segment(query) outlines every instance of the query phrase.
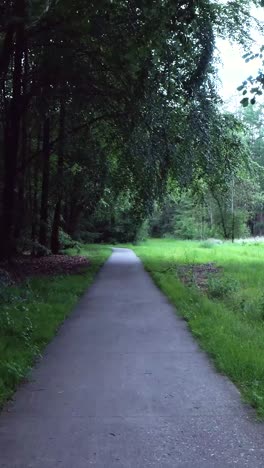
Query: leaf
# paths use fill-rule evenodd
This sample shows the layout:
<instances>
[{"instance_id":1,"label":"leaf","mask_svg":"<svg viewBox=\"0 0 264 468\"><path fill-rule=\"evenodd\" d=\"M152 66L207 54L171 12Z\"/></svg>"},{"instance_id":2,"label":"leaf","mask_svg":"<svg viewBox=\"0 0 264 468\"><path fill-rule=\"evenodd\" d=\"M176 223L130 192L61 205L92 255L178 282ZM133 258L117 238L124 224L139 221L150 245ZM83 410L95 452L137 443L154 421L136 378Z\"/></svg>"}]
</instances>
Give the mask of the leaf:
<instances>
[{"instance_id":1,"label":"leaf","mask_svg":"<svg viewBox=\"0 0 264 468\"><path fill-rule=\"evenodd\" d=\"M241 103L243 107L247 107L249 103L249 99L250 98L246 97L244 98L239 102Z\"/></svg>"},{"instance_id":2,"label":"leaf","mask_svg":"<svg viewBox=\"0 0 264 468\"><path fill-rule=\"evenodd\" d=\"M243 84L238 87L237 88L238 91L242 91L243 87L244 89L244 84Z\"/></svg>"},{"instance_id":3,"label":"leaf","mask_svg":"<svg viewBox=\"0 0 264 468\"><path fill-rule=\"evenodd\" d=\"M253 106L256 102L256 98L255 97L251 99L250 102Z\"/></svg>"}]
</instances>

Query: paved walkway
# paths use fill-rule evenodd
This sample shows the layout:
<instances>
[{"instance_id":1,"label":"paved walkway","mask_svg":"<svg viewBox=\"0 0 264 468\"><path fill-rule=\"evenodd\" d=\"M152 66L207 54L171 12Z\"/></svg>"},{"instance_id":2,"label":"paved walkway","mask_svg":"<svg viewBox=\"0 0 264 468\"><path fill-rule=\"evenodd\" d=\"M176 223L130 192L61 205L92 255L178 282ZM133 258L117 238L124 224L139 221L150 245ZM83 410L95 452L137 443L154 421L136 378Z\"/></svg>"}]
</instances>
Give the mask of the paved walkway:
<instances>
[{"instance_id":1,"label":"paved walkway","mask_svg":"<svg viewBox=\"0 0 264 468\"><path fill-rule=\"evenodd\" d=\"M33 371L30 382L23 385L16 394L13 402L0 415L0 468L7 468L181 468L246 467L255 468L264 466L264 426L254 421L252 412L241 403L238 391L226 378L217 374L188 332L185 323L175 316L173 309L154 285L138 259L130 250L115 249L114 253L101 271L94 284L83 298L70 318L61 329L58 335L48 347L43 358Z\"/></svg>"}]
</instances>

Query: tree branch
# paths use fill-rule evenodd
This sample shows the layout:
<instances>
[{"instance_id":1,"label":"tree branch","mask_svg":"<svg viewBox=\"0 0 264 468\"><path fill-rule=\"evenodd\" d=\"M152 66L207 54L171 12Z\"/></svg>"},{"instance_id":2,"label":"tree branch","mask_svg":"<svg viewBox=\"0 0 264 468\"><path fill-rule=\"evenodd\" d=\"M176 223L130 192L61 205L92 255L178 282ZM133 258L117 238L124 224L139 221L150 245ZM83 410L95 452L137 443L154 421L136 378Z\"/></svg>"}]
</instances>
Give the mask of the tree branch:
<instances>
[{"instance_id":1,"label":"tree branch","mask_svg":"<svg viewBox=\"0 0 264 468\"><path fill-rule=\"evenodd\" d=\"M92 119L88 122L86 122L70 130L67 134L67 136L73 135L84 129L89 127L95 123L102 120L107 120L118 116L122 116L123 114L116 114L111 113L113 114L106 114L96 117ZM31 162L38 156L43 152L39 150L34 153L31 156L24 165L22 169L21 165L17 170L18 173L21 173L28 165ZM51 153L54 148L54 146L58 143L59 139L58 137L51 142L50 143L50 151Z\"/></svg>"}]
</instances>

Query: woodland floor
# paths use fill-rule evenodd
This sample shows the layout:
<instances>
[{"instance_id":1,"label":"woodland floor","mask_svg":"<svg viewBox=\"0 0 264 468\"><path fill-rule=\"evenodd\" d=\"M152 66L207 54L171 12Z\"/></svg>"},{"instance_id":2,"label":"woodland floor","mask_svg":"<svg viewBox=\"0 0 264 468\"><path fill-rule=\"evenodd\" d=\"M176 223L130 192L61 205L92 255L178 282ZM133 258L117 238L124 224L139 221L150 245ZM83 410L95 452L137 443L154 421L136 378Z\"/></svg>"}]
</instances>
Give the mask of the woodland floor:
<instances>
[{"instance_id":1,"label":"woodland floor","mask_svg":"<svg viewBox=\"0 0 264 468\"><path fill-rule=\"evenodd\" d=\"M0 272L5 271L7 272L12 283L18 283L32 277L49 276L72 274L77 274L83 272L89 265L89 259L84 256L54 255L40 257L22 256L13 259L12 263L0 262Z\"/></svg>"}]
</instances>

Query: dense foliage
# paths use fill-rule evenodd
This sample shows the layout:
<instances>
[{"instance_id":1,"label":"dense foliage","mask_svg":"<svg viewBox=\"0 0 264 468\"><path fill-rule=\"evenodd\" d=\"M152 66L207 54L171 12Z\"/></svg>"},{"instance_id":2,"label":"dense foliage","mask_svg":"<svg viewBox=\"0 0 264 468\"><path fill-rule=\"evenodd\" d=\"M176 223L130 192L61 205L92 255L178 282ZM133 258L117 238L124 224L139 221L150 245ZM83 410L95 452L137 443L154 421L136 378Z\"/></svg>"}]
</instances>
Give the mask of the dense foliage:
<instances>
[{"instance_id":1,"label":"dense foliage","mask_svg":"<svg viewBox=\"0 0 264 468\"><path fill-rule=\"evenodd\" d=\"M225 180L224 173L237 171L237 154L241 154L235 122L217 111L217 98L212 84L214 73L213 63L214 41L215 35L229 36L245 44L250 18L249 12L250 2L223 2L176 0L151 1L147 0L100 0L87 2L82 0L3 0L0 7L0 166L1 170L0 183L1 197L0 258L9 258L18 251L27 251L34 254L57 253L70 238L88 236L103 240L134 240L143 221L167 190L168 179L173 178L179 186L198 185L200 179L215 180L220 187ZM227 143L233 149L226 152ZM224 130L226 139L222 144Z\"/></svg>"}]
</instances>

